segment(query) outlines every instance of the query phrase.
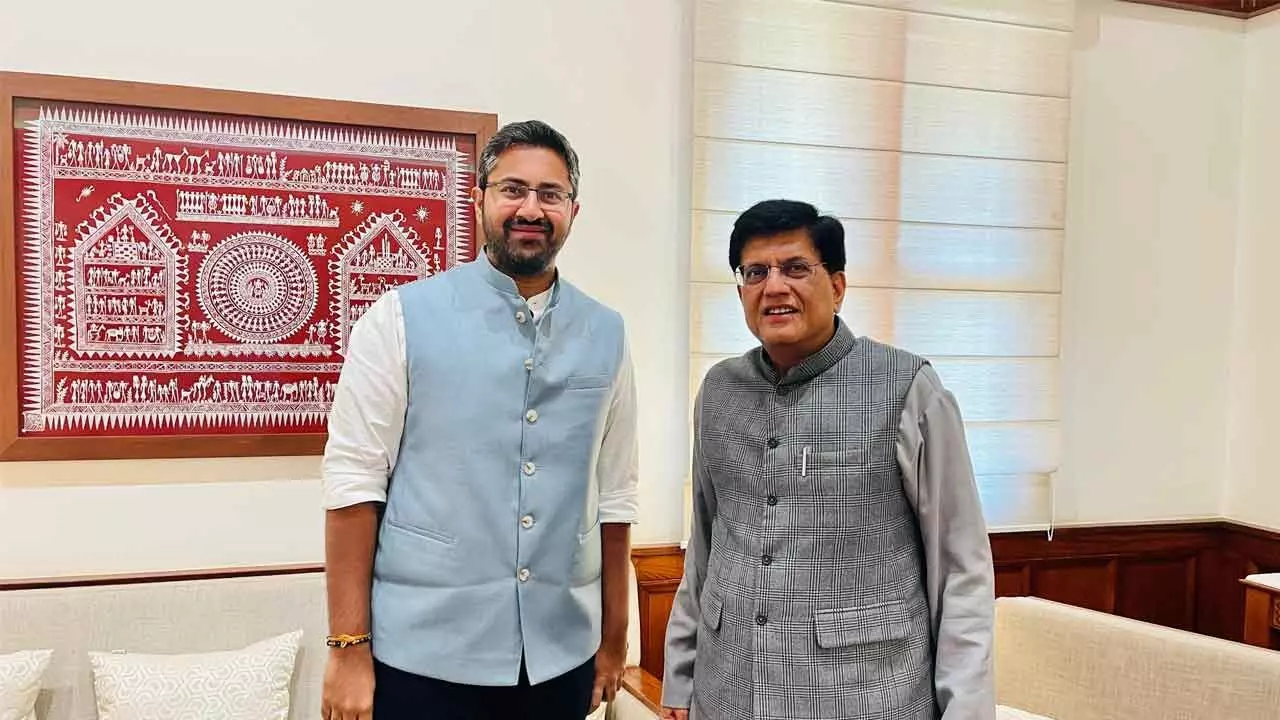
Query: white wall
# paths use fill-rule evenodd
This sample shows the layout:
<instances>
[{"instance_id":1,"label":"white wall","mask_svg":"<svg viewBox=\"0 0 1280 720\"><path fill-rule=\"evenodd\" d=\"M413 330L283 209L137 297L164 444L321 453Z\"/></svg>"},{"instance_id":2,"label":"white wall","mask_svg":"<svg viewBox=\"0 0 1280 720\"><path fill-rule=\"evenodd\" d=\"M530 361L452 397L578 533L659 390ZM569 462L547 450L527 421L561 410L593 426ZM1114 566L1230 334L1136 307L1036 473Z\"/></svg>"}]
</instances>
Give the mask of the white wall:
<instances>
[{"instance_id":1,"label":"white wall","mask_svg":"<svg viewBox=\"0 0 1280 720\"><path fill-rule=\"evenodd\" d=\"M1280 227L1280 137L1268 131L1280 118L1280 12L1250 22L1247 40L1239 21L1104 0L1078 0L1064 280L1064 462L1057 495L1060 522L1127 522L1229 514L1237 519L1280 528L1280 490L1265 461L1278 391L1254 358L1277 357L1280 335L1259 309L1280 307L1280 254L1268 231ZM673 542L683 535L681 484L686 473L688 168L690 24L680 1L552 0L519 9L499 0L422 4L353 5L329 0L306 12L274 3L226 2L213 11L170 21L171 5L149 0L124 12L80 0L72 4L24 3L7 5L0 22L0 68L498 112L501 121L537 116L564 129L584 159L584 209L561 263L567 274L624 313L631 327L642 400L642 523L637 542ZM322 550L316 458L0 464L0 577L107 572L321 560Z\"/></svg>"},{"instance_id":2,"label":"white wall","mask_svg":"<svg viewBox=\"0 0 1280 720\"><path fill-rule=\"evenodd\" d=\"M1275 239L1280 226L1280 137L1275 130L1280 122L1280 98L1275 91L1280 84L1280 13L1272 13L1250 20L1245 45L1244 70L1244 115L1241 178L1242 197L1237 261L1235 268L1236 293L1235 342L1233 349L1233 411L1231 421L1231 460L1227 475L1225 509L1231 518L1280 530L1280 485L1270 450L1280 428L1280 391L1271 361L1280 356L1280 326L1273 318L1280 306L1280 248Z\"/></svg>"},{"instance_id":3,"label":"white wall","mask_svg":"<svg viewBox=\"0 0 1280 720\"><path fill-rule=\"evenodd\" d=\"M1227 461L1231 316L1242 114L1240 72L1244 49L1242 21L1104 0L1079 0L1073 70L1067 230L1063 285L1064 461L1058 484L1058 519L1064 522L1126 522L1220 515Z\"/></svg>"},{"instance_id":4,"label":"white wall","mask_svg":"<svg viewBox=\"0 0 1280 720\"><path fill-rule=\"evenodd\" d=\"M7 3L0 17L0 69L184 84L352 100L494 112L502 122L538 116L564 131L582 156L583 209L560 263L565 275L622 312L629 324L642 404L641 427L643 524L634 531L636 542L673 541L681 537L680 489L685 472L687 369L688 145L690 21L679 0L649 0L643 3L594 0L542 0L536 4L483 0L451 3L369 2L273 2L230 0L189 12L157 0L118 5L79 1ZM323 555L316 458L0 464L0 577L111 572L277 562L318 562Z\"/></svg>"}]
</instances>

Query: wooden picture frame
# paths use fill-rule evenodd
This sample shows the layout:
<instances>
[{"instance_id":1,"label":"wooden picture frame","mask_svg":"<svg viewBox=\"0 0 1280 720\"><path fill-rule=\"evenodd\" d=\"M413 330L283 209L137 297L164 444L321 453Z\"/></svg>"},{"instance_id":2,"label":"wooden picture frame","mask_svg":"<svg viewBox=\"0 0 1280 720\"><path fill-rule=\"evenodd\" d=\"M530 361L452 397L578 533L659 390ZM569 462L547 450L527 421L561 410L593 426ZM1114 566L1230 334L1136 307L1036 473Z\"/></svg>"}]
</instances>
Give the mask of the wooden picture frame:
<instances>
[{"instance_id":1,"label":"wooden picture frame","mask_svg":"<svg viewBox=\"0 0 1280 720\"><path fill-rule=\"evenodd\" d=\"M480 151L498 127L496 114L411 107L77 77L0 72L0 461L316 455L324 451L324 416L340 366L343 335L377 295L391 287L475 258L476 232L467 199Z\"/></svg>"}]
</instances>

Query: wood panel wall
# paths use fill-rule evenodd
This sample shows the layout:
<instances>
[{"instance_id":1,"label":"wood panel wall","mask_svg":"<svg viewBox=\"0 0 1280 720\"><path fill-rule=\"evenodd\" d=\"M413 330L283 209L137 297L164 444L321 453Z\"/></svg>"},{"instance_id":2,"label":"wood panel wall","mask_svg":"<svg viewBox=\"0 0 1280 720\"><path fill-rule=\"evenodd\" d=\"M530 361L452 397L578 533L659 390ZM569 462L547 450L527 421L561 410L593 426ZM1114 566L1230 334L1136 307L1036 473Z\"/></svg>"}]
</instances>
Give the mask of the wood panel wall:
<instances>
[{"instance_id":1,"label":"wood panel wall","mask_svg":"<svg viewBox=\"0 0 1280 720\"><path fill-rule=\"evenodd\" d=\"M1120 0L1125 2L1219 15L1244 19L1252 18L1280 8L1280 0Z\"/></svg>"},{"instance_id":2,"label":"wood panel wall","mask_svg":"<svg viewBox=\"0 0 1280 720\"><path fill-rule=\"evenodd\" d=\"M1242 641L1244 617L1244 589L1239 580L1251 573L1280 571L1280 533L1228 522L1059 528L1051 541L1044 532L998 533L991 535L997 596L1030 595L1236 641ZM661 679L666 624L683 569L683 554L678 546L638 547L632 555L636 569L641 628L641 669Z\"/></svg>"}]
</instances>

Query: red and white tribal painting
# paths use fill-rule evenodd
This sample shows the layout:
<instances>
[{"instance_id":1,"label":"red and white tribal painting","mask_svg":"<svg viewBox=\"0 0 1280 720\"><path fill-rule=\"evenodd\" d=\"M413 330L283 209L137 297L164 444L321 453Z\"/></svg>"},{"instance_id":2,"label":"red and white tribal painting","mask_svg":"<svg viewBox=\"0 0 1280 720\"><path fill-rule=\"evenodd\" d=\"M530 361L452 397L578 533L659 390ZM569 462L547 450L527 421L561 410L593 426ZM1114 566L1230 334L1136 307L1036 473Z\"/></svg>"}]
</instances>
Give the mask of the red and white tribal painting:
<instances>
[{"instance_id":1,"label":"red and white tribal painting","mask_svg":"<svg viewBox=\"0 0 1280 720\"><path fill-rule=\"evenodd\" d=\"M473 137L76 105L42 104L15 126L21 403L23 437L323 432L351 326L388 289L472 259L467 199L475 151Z\"/></svg>"}]
</instances>

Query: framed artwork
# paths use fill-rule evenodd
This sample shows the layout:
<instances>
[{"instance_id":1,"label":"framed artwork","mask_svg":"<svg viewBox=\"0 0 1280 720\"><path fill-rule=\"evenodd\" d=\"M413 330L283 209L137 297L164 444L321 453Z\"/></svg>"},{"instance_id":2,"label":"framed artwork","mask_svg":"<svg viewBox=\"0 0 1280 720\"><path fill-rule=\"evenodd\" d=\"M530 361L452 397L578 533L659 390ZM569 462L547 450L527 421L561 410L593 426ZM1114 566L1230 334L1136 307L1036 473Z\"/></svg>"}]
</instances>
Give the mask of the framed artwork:
<instances>
[{"instance_id":1,"label":"framed artwork","mask_svg":"<svg viewBox=\"0 0 1280 720\"><path fill-rule=\"evenodd\" d=\"M473 260L476 249L469 197L479 150L496 130L496 115L58 76L0 73L0 435L0 459L15 460L301 455L322 453L327 419L352 324L386 290Z\"/></svg>"}]
</instances>

